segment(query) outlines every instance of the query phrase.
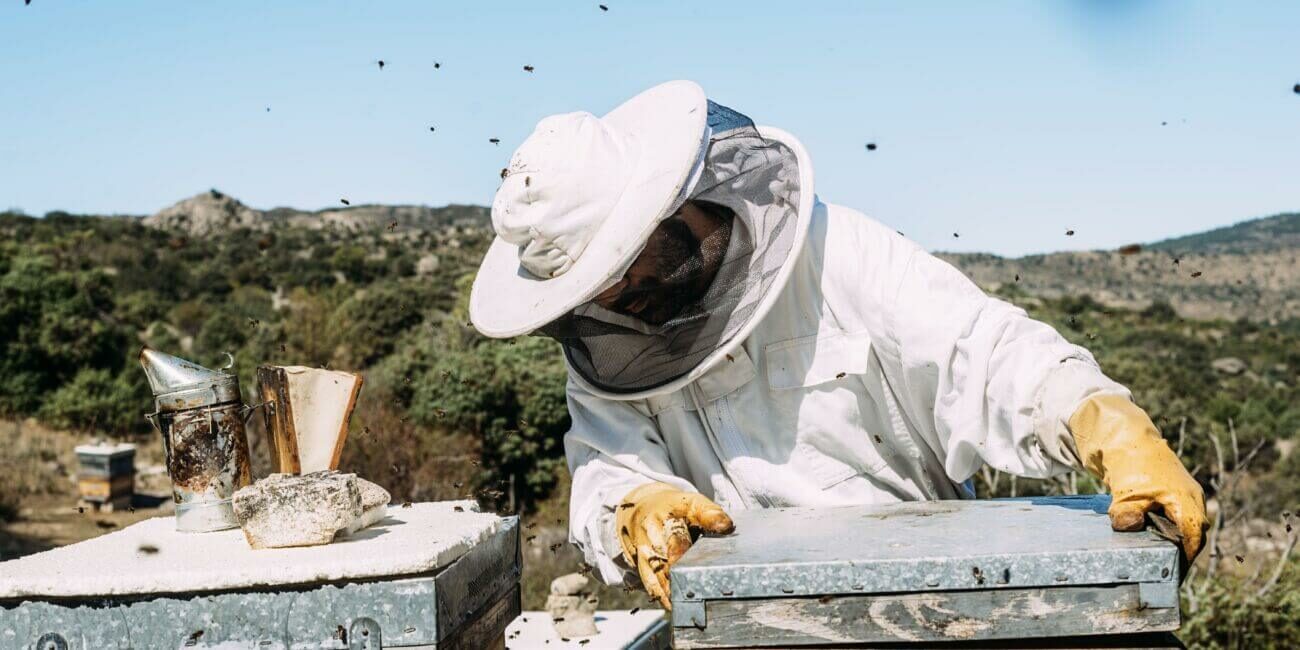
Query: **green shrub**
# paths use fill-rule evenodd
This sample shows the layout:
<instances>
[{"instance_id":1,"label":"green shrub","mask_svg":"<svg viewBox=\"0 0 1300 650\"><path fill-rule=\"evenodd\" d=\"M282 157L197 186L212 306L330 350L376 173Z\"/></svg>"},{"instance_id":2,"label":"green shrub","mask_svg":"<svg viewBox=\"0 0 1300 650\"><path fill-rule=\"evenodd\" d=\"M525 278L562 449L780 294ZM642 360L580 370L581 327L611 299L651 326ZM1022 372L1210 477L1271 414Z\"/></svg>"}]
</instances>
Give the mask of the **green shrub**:
<instances>
[{"instance_id":1,"label":"green shrub","mask_svg":"<svg viewBox=\"0 0 1300 650\"><path fill-rule=\"evenodd\" d=\"M151 411L150 392L142 372L134 367L128 367L116 374L102 368L83 368L73 379L50 394L41 407L39 415L42 420L59 428L88 432L102 432L118 436L141 432L147 427L143 415Z\"/></svg>"},{"instance_id":2,"label":"green shrub","mask_svg":"<svg viewBox=\"0 0 1300 650\"><path fill-rule=\"evenodd\" d=\"M1191 612L1185 601L1184 607L1185 621L1179 632L1180 639L1190 648L1222 648L1258 650L1289 650L1300 647L1300 562L1292 561L1284 572L1280 581L1263 596L1258 596L1254 587L1245 585L1231 577L1221 579L1208 587L1207 592L1199 597L1196 612Z\"/></svg>"}]
</instances>

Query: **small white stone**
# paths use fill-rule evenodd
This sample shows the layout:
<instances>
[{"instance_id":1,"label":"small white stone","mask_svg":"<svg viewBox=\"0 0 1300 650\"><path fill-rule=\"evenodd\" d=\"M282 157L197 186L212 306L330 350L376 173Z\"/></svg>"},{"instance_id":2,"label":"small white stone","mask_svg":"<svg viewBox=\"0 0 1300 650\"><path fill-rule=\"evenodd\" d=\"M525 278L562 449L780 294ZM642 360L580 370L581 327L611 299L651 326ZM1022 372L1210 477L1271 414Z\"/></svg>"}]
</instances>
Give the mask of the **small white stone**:
<instances>
[{"instance_id":1,"label":"small white stone","mask_svg":"<svg viewBox=\"0 0 1300 650\"><path fill-rule=\"evenodd\" d=\"M552 581L550 594L546 603L546 608L552 619L556 633L563 638L573 638L593 636L598 633L594 617L598 604L598 598L587 589L589 582L585 576L575 573L559 577Z\"/></svg>"}]
</instances>

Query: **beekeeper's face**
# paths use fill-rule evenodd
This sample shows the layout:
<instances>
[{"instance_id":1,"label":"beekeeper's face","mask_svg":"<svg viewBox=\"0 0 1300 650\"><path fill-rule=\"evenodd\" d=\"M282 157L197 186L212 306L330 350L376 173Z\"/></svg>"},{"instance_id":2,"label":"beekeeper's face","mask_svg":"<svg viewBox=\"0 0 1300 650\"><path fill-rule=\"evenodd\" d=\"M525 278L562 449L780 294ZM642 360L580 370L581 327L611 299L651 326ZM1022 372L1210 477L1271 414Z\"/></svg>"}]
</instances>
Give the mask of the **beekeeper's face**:
<instances>
[{"instance_id":1,"label":"beekeeper's face","mask_svg":"<svg viewBox=\"0 0 1300 650\"><path fill-rule=\"evenodd\" d=\"M699 300L708 289L721 263L730 235L731 218L726 208L712 204L703 207L693 201L687 201L677 212L659 224L648 239L645 247L619 282L597 296L593 301L607 309L636 317L650 324L661 325L669 321L685 307Z\"/></svg>"}]
</instances>

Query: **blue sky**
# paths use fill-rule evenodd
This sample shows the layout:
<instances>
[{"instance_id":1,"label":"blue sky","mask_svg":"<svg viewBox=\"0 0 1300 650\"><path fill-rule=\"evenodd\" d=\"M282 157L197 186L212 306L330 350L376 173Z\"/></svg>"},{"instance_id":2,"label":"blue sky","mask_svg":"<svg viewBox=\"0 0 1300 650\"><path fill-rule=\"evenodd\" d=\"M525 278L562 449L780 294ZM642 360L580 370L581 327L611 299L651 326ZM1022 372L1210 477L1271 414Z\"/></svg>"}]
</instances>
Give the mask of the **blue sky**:
<instances>
[{"instance_id":1,"label":"blue sky","mask_svg":"<svg viewBox=\"0 0 1300 650\"><path fill-rule=\"evenodd\" d=\"M489 203L510 152L546 114L575 110L601 113L642 89L672 78L694 78L715 100L797 135L811 152L821 198L865 211L933 249L990 251L1008 255L1149 241L1300 207L1300 71L1300 3L1139 1L969 2L634 2L607 0L608 13L592 2L174 2L59 0L3 0L0 20L0 205L38 214L50 211L145 214L213 186L259 208L337 206L341 196L358 203Z\"/></svg>"}]
</instances>

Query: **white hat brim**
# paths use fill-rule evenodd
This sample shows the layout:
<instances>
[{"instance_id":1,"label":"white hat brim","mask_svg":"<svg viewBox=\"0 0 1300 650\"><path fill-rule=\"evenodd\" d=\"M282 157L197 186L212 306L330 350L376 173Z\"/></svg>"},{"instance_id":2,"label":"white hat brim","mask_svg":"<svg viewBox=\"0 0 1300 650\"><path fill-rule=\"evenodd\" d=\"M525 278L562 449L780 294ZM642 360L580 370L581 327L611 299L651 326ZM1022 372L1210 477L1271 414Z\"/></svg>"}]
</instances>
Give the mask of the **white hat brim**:
<instances>
[{"instance_id":1,"label":"white hat brim","mask_svg":"<svg viewBox=\"0 0 1300 650\"><path fill-rule=\"evenodd\" d=\"M690 81L672 81L654 87L633 97L600 119L615 129L631 136L639 144L639 155L624 192L579 257L566 272L554 278L540 278L520 266L518 246L498 237L492 242L473 283L470 300L470 317L474 326L486 336L504 338L530 333L586 302L627 267L644 246L654 228L667 216L705 147L707 99L701 87Z\"/></svg>"}]
</instances>

